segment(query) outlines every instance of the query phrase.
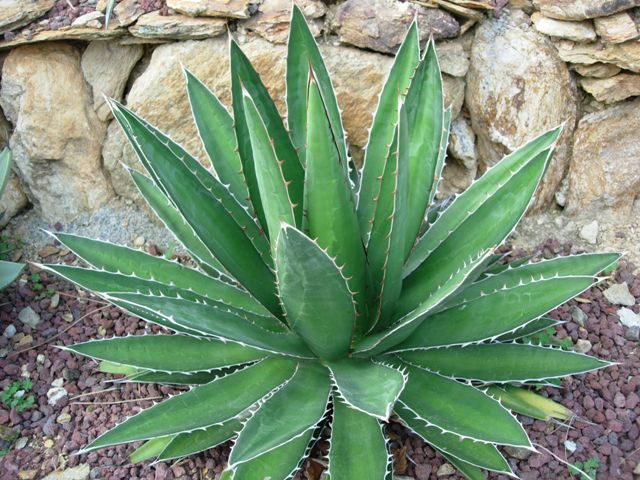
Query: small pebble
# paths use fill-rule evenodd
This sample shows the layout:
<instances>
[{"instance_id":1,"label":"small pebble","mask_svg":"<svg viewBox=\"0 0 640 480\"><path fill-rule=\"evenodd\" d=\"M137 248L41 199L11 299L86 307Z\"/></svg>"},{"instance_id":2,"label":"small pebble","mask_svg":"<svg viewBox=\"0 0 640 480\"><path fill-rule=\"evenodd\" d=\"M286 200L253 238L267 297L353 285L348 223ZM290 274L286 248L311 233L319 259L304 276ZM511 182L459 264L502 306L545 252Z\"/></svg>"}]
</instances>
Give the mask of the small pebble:
<instances>
[{"instance_id":1,"label":"small pebble","mask_svg":"<svg viewBox=\"0 0 640 480\"><path fill-rule=\"evenodd\" d=\"M13 324L9 324L4 331L3 335L8 339L9 339L13 338L17 331L15 326Z\"/></svg>"}]
</instances>

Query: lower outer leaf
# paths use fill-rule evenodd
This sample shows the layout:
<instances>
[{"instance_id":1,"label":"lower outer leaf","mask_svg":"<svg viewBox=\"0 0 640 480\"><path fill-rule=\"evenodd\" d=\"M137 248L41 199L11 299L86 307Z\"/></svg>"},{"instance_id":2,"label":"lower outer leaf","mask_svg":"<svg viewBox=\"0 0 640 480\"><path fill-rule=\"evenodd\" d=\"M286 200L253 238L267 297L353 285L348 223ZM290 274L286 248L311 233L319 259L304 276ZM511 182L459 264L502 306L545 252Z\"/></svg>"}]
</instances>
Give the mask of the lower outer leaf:
<instances>
[{"instance_id":1,"label":"lower outer leaf","mask_svg":"<svg viewBox=\"0 0 640 480\"><path fill-rule=\"evenodd\" d=\"M0 289L4 288L10 284L19 276L23 269L25 265L16 263L4 261L0 261Z\"/></svg>"},{"instance_id":2,"label":"lower outer leaf","mask_svg":"<svg viewBox=\"0 0 640 480\"><path fill-rule=\"evenodd\" d=\"M169 443L173 440L174 436L169 436L165 437L160 437L149 440L135 450L129 457L132 464L139 463L154 457L157 457Z\"/></svg>"},{"instance_id":3,"label":"lower outer leaf","mask_svg":"<svg viewBox=\"0 0 640 480\"><path fill-rule=\"evenodd\" d=\"M562 405L546 397L541 396L530 390L508 385L493 385L487 387L487 393L497 399L508 408L515 412L534 418L545 421L555 418L562 420L567 420L573 416L573 412Z\"/></svg>"},{"instance_id":4,"label":"lower outer leaf","mask_svg":"<svg viewBox=\"0 0 640 480\"><path fill-rule=\"evenodd\" d=\"M375 480L385 480L389 472L390 461L385 438L382 427L378 420L371 416L351 408L334 397L334 407L331 431L331 443L329 453L329 475L332 480L354 480L358 479Z\"/></svg>"},{"instance_id":5,"label":"lower outer leaf","mask_svg":"<svg viewBox=\"0 0 640 480\"><path fill-rule=\"evenodd\" d=\"M162 461L179 458L198 453L218 445L229 440L234 437L241 427L241 421L236 418L218 425L214 425L202 430L187 432L179 434L172 438L171 442L162 450L158 457L158 461Z\"/></svg>"}]
</instances>

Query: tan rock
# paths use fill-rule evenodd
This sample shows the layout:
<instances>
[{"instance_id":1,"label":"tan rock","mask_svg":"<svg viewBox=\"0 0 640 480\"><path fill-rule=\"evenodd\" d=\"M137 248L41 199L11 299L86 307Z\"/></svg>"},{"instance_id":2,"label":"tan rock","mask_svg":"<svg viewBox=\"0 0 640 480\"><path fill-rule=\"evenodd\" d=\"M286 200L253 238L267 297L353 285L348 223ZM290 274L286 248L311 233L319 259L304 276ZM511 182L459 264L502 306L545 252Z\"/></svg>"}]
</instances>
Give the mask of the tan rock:
<instances>
[{"instance_id":1,"label":"tan rock","mask_svg":"<svg viewBox=\"0 0 640 480\"><path fill-rule=\"evenodd\" d=\"M421 39L424 40L431 35L436 39L456 37L460 31L460 26L453 16L442 10L425 8L410 2L397 2L393 0L348 0L338 6L336 16L337 32L342 42L384 53L394 53L401 43L410 24L417 15Z\"/></svg>"},{"instance_id":2,"label":"tan rock","mask_svg":"<svg viewBox=\"0 0 640 480\"><path fill-rule=\"evenodd\" d=\"M86 80L92 88L93 96L93 107L101 121L106 121L112 117L110 110L105 101L105 96L120 101L131 72L144 53L143 47L139 45L124 46L112 41L94 41L89 44L82 56L81 65L84 76Z\"/></svg>"},{"instance_id":3,"label":"tan rock","mask_svg":"<svg viewBox=\"0 0 640 480\"><path fill-rule=\"evenodd\" d=\"M161 15L159 11L154 11L141 16L136 23L129 28L130 33L137 37L148 39L171 39L178 40L211 38L222 34L227 31L227 20L220 18L197 17L197 18L177 14L171 15Z\"/></svg>"},{"instance_id":4,"label":"tan rock","mask_svg":"<svg viewBox=\"0 0 640 480\"><path fill-rule=\"evenodd\" d=\"M232 17L230 18L248 18L248 0L167 0L167 6L175 11L186 15L193 16Z\"/></svg>"},{"instance_id":5,"label":"tan rock","mask_svg":"<svg viewBox=\"0 0 640 480\"><path fill-rule=\"evenodd\" d=\"M436 195L436 199L443 199L462 192L470 186L476 177L477 169L469 170L465 166L460 164L456 159L448 158L443 171L441 183L438 185L438 189Z\"/></svg>"},{"instance_id":6,"label":"tan rock","mask_svg":"<svg viewBox=\"0 0 640 480\"><path fill-rule=\"evenodd\" d=\"M243 27L258 34L262 37L272 42L279 43L286 43L289 33L289 24L291 17L291 8L292 2L289 0L265 0L259 6L259 12L243 23ZM296 3L302 10L314 36L318 36L322 28L322 22L315 20L327 14L327 7L321 0L305 0Z\"/></svg>"},{"instance_id":7,"label":"tan rock","mask_svg":"<svg viewBox=\"0 0 640 480\"><path fill-rule=\"evenodd\" d=\"M559 19L576 20L606 16L629 9L636 6L640 6L640 0L533 0L534 5L546 16Z\"/></svg>"},{"instance_id":8,"label":"tan rock","mask_svg":"<svg viewBox=\"0 0 640 480\"><path fill-rule=\"evenodd\" d=\"M572 66L572 69L580 75L584 77L603 78L608 78L613 76L617 74L621 71L620 67L611 64L601 63L595 63L590 65L586 65L576 64Z\"/></svg>"},{"instance_id":9,"label":"tan rock","mask_svg":"<svg viewBox=\"0 0 640 480\"><path fill-rule=\"evenodd\" d=\"M5 188L0 198L0 211L2 215L0 218L0 227L4 227L11 219L27 207L29 203L28 199L23 190L20 182L17 176L14 172L11 172Z\"/></svg>"},{"instance_id":10,"label":"tan rock","mask_svg":"<svg viewBox=\"0 0 640 480\"><path fill-rule=\"evenodd\" d=\"M98 11L95 11L84 14L77 18L72 22L72 26L85 26L93 28L100 28L104 19L104 14Z\"/></svg>"},{"instance_id":11,"label":"tan rock","mask_svg":"<svg viewBox=\"0 0 640 480\"><path fill-rule=\"evenodd\" d=\"M616 65L620 68L636 72L640 72L640 42L633 41L617 44L603 44L597 43L585 44L581 44L568 41L561 41L556 44L559 56L565 62L580 64L609 63Z\"/></svg>"},{"instance_id":12,"label":"tan rock","mask_svg":"<svg viewBox=\"0 0 640 480\"><path fill-rule=\"evenodd\" d=\"M87 105L91 105L91 95L80 68L80 54L73 46L58 43L42 45L31 45L12 50L4 61L0 94L0 105L15 128L10 140L16 167L30 198L45 220L51 222L71 220L82 212L94 210L111 197L111 190L101 168L100 150L106 127Z\"/></svg>"},{"instance_id":13,"label":"tan rock","mask_svg":"<svg viewBox=\"0 0 640 480\"><path fill-rule=\"evenodd\" d=\"M601 17L594 19L594 23L597 34L601 37L603 41L611 43L622 43L637 37L639 33L634 21L627 12L622 12L606 17Z\"/></svg>"},{"instance_id":14,"label":"tan rock","mask_svg":"<svg viewBox=\"0 0 640 480\"><path fill-rule=\"evenodd\" d=\"M548 36L563 38L578 42L583 42L594 41L596 38L596 33L593 24L590 20L584 21L567 21L559 20L543 16L540 12L536 12L530 17L537 31Z\"/></svg>"},{"instance_id":15,"label":"tan rock","mask_svg":"<svg viewBox=\"0 0 640 480\"><path fill-rule=\"evenodd\" d=\"M477 154L475 146L475 135L467 119L460 117L451 123L448 149L451 156L459 161L463 166L469 170L475 170L477 167Z\"/></svg>"},{"instance_id":16,"label":"tan rock","mask_svg":"<svg viewBox=\"0 0 640 480\"><path fill-rule=\"evenodd\" d=\"M55 4L55 0L0 0L0 34L20 27L27 24L43 15L47 12L52 9Z\"/></svg>"},{"instance_id":17,"label":"tan rock","mask_svg":"<svg viewBox=\"0 0 640 480\"><path fill-rule=\"evenodd\" d=\"M629 213L640 188L640 137L638 137L638 126L640 122L640 99L584 116L580 121L575 133L572 159L569 175L569 189L566 209L573 214L589 207L595 215L600 215L603 207L613 207Z\"/></svg>"},{"instance_id":18,"label":"tan rock","mask_svg":"<svg viewBox=\"0 0 640 480\"><path fill-rule=\"evenodd\" d=\"M485 22L477 29L471 55L471 63L467 79L466 103L477 138L477 146L481 172L529 140L549 129L566 122L566 127L560 139L553 159L537 192L534 207L539 209L551 202L568 166L568 151L577 113L576 90L567 67L558 57L554 49L543 36L527 25L526 16L506 11L501 17Z\"/></svg>"},{"instance_id":19,"label":"tan rock","mask_svg":"<svg viewBox=\"0 0 640 480\"><path fill-rule=\"evenodd\" d=\"M123 0L117 3L113 11L117 20L118 25L123 27L128 26L135 22L139 17L145 13L145 11L138 0Z\"/></svg>"},{"instance_id":20,"label":"tan rock","mask_svg":"<svg viewBox=\"0 0 640 480\"><path fill-rule=\"evenodd\" d=\"M606 104L609 104L621 101L627 98L640 95L640 74L634 74L622 73L612 77L603 79L593 78L581 78L579 82L582 88L593 96L597 100Z\"/></svg>"},{"instance_id":21,"label":"tan rock","mask_svg":"<svg viewBox=\"0 0 640 480\"><path fill-rule=\"evenodd\" d=\"M446 40L435 42L440 67L442 72L457 77L464 77L468 71L469 63L469 53L464 47L464 39L460 38L452 40Z\"/></svg>"},{"instance_id":22,"label":"tan rock","mask_svg":"<svg viewBox=\"0 0 640 480\"><path fill-rule=\"evenodd\" d=\"M107 29L103 28L96 28L84 26L71 26L67 27L63 27L57 30L44 30L28 36L24 31L19 33L14 39L6 41L0 41L0 50L12 48L23 45L44 42L51 42L65 40L76 40L89 41L93 40L117 38L126 34L128 30L111 26Z\"/></svg>"},{"instance_id":23,"label":"tan rock","mask_svg":"<svg viewBox=\"0 0 640 480\"><path fill-rule=\"evenodd\" d=\"M460 115L464 102L465 92L465 82L463 78L454 77L446 74L442 74L443 82L443 86L444 102L445 108L451 107L453 120Z\"/></svg>"}]
</instances>

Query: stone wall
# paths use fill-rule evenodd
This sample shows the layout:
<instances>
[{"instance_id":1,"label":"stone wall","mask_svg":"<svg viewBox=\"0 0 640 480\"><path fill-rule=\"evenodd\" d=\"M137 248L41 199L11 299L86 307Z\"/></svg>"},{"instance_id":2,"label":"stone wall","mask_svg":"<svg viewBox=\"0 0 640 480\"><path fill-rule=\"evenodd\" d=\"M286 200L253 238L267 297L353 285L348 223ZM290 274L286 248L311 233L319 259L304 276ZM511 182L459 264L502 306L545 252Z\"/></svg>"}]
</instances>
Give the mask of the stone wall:
<instances>
[{"instance_id":1,"label":"stone wall","mask_svg":"<svg viewBox=\"0 0 640 480\"><path fill-rule=\"evenodd\" d=\"M538 211L592 212L594 218L604 210L630 214L640 191L640 101L632 98L640 94L640 0L489 0L469 3L457 0L349 0L343 1L299 0L324 53L345 117L345 125L354 158L360 159L367 140L367 129L393 55L413 18L417 17L423 41L435 38L444 80L446 100L453 110L451 141L441 197L461 191L504 155L536 135L563 122L566 128L533 207ZM230 99L227 31L237 39L258 70L283 113L286 40L290 10L290 0L120 0L109 26L104 28L105 0L5 0L0 11L0 69L0 145L8 142L15 155L15 172L0 203L4 223L30 203L47 223L67 222L118 197L140 201L121 164L136 165L136 160L105 103L104 95L121 101L166 132L197 156L204 156L190 116L180 65L186 66L212 88L226 105Z\"/></svg>"}]
</instances>

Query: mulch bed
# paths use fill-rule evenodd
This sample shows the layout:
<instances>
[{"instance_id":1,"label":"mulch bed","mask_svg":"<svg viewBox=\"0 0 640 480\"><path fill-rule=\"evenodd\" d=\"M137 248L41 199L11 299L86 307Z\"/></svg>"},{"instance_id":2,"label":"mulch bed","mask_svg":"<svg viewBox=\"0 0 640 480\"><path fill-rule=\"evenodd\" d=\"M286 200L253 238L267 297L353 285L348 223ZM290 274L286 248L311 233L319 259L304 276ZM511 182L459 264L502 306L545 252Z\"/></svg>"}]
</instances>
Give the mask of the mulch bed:
<instances>
[{"instance_id":1,"label":"mulch bed","mask_svg":"<svg viewBox=\"0 0 640 480\"><path fill-rule=\"evenodd\" d=\"M0 425L18 430L20 439L0 461L0 479L39 478L56 469L88 463L94 479L212 479L220 476L228 452L228 444L180 462L130 465L128 455L134 447L121 446L77 456L73 454L92 439L127 416L151 405L153 401L177 391L171 388L149 385L108 383L114 377L97 372L95 362L65 352L53 347L105 336L147 333L160 330L80 292L71 285L41 272L40 282L43 288L34 293L32 281L19 283L0 293L0 334L12 323L18 330L11 340L0 335L0 390L23 374L31 377L36 405L21 413L0 407ZM534 441L573 463L595 457L599 458L598 479L632 480L640 457L640 362L637 342L627 340L616 313L619 307L608 303L601 292L612 281L626 281L635 299L640 299L640 277L633 276L634 266L623 262L614 278L581 294L582 302L572 301L555 310L551 315L568 322L558 329L558 338L587 339L594 345L590 354L621 364L600 371L564 380L562 389L542 390L575 412L579 416L568 425L521 418ZM429 447L395 423L388 428L395 454L397 474L420 480L435 479L443 460ZM546 452L523 459L509 458L517 474L524 480L572 479L566 466ZM298 478L316 480L322 475L326 442L321 441ZM17 320L18 312L30 305L41 316L41 323L34 329ZM47 403L47 394L55 379L61 379L68 395L52 406ZM564 249L551 241L537 251L538 255L549 256ZM50 287L60 294L59 304L53 308L50 296L38 299L38 294ZM575 305L587 315L581 328L571 317ZM567 440L575 442L576 452L568 453L565 446ZM62 260L70 264L76 259L68 253ZM57 262L61 259L54 254L46 260ZM632 308L638 313L640 304Z\"/></svg>"}]
</instances>

